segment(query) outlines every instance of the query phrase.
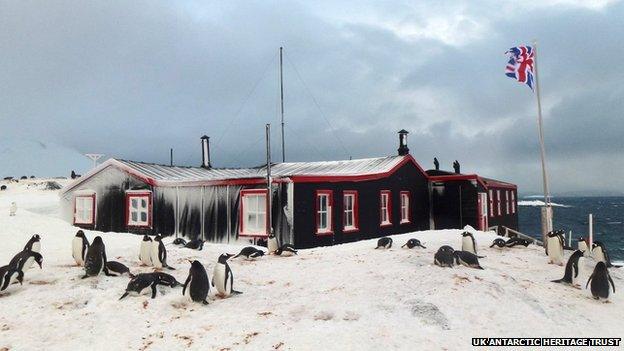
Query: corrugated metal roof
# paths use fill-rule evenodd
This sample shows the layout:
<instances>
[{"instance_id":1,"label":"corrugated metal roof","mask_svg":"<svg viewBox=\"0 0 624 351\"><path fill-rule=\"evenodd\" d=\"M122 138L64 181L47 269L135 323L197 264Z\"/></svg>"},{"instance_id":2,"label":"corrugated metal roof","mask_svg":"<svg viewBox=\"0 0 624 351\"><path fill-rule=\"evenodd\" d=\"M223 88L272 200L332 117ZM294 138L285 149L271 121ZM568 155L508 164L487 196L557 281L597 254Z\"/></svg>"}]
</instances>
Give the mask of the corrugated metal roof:
<instances>
[{"instance_id":1,"label":"corrugated metal roof","mask_svg":"<svg viewBox=\"0 0 624 351\"><path fill-rule=\"evenodd\" d=\"M355 176L385 173L390 171L402 161L405 156L390 156L386 157L336 161L279 163L272 165L271 172L273 177L310 176ZM199 167L189 167L171 166L116 159L120 163L149 178L162 182L180 182L213 181L237 179L262 178L266 176L266 166L254 168L215 168L207 169Z\"/></svg>"}]
</instances>

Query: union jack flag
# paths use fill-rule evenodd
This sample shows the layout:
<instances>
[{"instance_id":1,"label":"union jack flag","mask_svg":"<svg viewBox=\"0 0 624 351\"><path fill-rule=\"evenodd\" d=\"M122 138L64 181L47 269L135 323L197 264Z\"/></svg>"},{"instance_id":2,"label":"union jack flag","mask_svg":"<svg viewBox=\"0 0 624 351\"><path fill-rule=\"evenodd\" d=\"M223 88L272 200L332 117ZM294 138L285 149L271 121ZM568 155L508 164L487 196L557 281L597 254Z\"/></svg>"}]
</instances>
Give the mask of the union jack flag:
<instances>
[{"instance_id":1,"label":"union jack flag","mask_svg":"<svg viewBox=\"0 0 624 351\"><path fill-rule=\"evenodd\" d=\"M534 65L534 52L532 46L518 46L510 49L505 53L511 56L506 66L505 74L509 77L517 80L518 82L527 84L533 91L534 87L534 77L533 73Z\"/></svg>"}]
</instances>

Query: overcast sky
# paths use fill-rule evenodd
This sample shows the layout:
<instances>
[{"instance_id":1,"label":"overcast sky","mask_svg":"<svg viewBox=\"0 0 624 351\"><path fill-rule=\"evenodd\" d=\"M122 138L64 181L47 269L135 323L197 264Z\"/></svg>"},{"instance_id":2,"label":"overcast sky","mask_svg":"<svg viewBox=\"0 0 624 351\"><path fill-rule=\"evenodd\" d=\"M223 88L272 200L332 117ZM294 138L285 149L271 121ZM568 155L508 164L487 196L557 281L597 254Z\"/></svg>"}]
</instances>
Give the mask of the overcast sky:
<instances>
[{"instance_id":1,"label":"overcast sky","mask_svg":"<svg viewBox=\"0 0 624 351\"><path fill-rule=\"evenodd\" d=\"M264 159L264 123L273 124L273 158L280 159L279 118L278 49L283 44L287 161L326 160L383 156L397 153L397 130L408 129L411 153L424 168L432 168L432 159L436 155L445 169L451 169L452 160L458 159L465 173L475 173L517 183L523 193L541 191L535 98L530 89L504 76L505 51L510 47L539 39L538 59L544 111L546 150L552 189L557 193L573 191L622 191L624 187L624 71L620 67L624 51L624 4L617 1L542 0L538 1L398 1L394 2L332 1L296 2L120 1L0 1L0 137L52 142L84 152L98 152L116 157L151 162L169 163L169 147L175 147L176 164L199 165L201 154L198 138L205 133L211 137L213 164L218 167L259 165Z\"/></svg>"}]
</instances>

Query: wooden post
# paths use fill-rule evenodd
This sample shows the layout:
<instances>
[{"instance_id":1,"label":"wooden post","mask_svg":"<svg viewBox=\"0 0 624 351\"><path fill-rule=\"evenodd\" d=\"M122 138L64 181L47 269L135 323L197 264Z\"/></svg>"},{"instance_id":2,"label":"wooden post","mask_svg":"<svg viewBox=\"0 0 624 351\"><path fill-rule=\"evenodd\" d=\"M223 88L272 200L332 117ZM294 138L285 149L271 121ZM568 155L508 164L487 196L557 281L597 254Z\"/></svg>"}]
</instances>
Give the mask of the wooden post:
<instances>
[{"instance_id":1,"label":"wooden post","mask_svg":"<svg viewBox=\"0 0 624 351\"><path fill-rule=\"evenodd\" d=\"M588 250L591 256L592 251L593 241L593 215L591 214L589 214L589 239Z\"/></svg>"}]
</instances>

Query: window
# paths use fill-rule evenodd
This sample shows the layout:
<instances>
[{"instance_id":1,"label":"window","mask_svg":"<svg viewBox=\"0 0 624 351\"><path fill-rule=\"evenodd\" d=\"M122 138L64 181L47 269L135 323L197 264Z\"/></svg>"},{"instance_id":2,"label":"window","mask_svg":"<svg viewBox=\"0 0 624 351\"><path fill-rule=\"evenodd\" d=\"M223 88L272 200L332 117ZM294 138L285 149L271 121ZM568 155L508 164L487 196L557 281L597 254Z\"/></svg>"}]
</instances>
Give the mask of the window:
<instances>
[{"instance_id":1,"label":"window","mask_svg":"<svg viewBox=\"0 0 624 351\"><path fill-rule=\"evenodd\" d=\"M75 198L74 221L74 224L80 224L93 225L95 222L95 208L96 200L95 202L96 194L92 194L90 195L77 195Z\"/></svg>"},{"instance_id":2,"label":"window","mask_svg":"<svg viewBox=\"0 0 624 351\"><path fill-rule=\"evenodd\" d=\"M268 232L267 199L267 189L250 189L241 191L240 225L239 235L244 236L268 236Z\"/></svg>"},{"instance_id":3,"label":"window","mask_svg":"<svg viewBox=\"0 0 624 351\"><path fill-rule=\"evenodd\" d=\"M494 203L493 194L493 190L490 189L489 192L489 207L490 217L494 217Z\"/></svg>"},{"instance_id":4,"label":"window","mask_svg":"<svg viewBox=\"0 0 624 351\"><path fill-rule=\"evenodd\" d=\"M497 215L500 216L501 216L501 197L500 190L496 190L497 200Z\"/></svg>"},{"instance_id":5,"label":"window","mask_svg":"<svg viewBox=\"0 0 624 351\"><path fill-rule=\"evenodd\" d=\"M359 230L358 205L358 195L357 191L344 191L343 198L344 219L343 220L344 232L351 232Z\"/></svg>"},{"instance_id":6,"label":"window","mask_svg":"<svg viewBox=\"0 0 624 351\"><path fill-rule=\"evenodd\" d=\"M332 212L333 200L332 191L324 190L318 190L316 194L316 233L321 235L326 234L333 234L332 219Z\"/></svg>"},{"instance_id":7,"label":"window","mask_svg":"<svg viewBox=\"0 0 624 351\"><path fill-rule=\"evenodd\" d=\"M391 192L387 190L382 190L380 196L380 225L383 226L391 225Z\"/></svg>"},{"instance_id":8,"label":"window","mask_svg":"<svg viewBox=\"0 0 624 351\"><path fill-rule=\"evenodd\" d=\"M126 224L131 227L151 227L151 192L147 191L128 191L126 195L127 202L126 207L127 211L126 212L127 219Z\"/></svg>"},{"instance_id":9,"label":"window","mask_svg":"<svg viewBox=\"0 0 624 351\"><path fill-rule=\"evenodd\" d=\"M506 190L505 193L506 214L508 215L510 214L509 197L509 190Z\"/></svg>"},{"instance_id":10,"label":"window","mask_svg":"<svg viewBox=\"0 0 624 351\"><path fill-rule=\"evenodd\" d=\"M410 223L411 219L410 218L410 192L408 191L402 191L400 194L401 203L400 201L401 209L401 219L400 223Z\"/></svg>"},{"instance_id":11,"label":"window","mask_svg":"<svg viewBox=\"0 0 624 351\"><path fill-rule=\"evenodd\" d=\"M514 215L516 211L515 194L513 190L512 189L511 194L511 204L512 212Z\"/></svg>"}]
</instances>

